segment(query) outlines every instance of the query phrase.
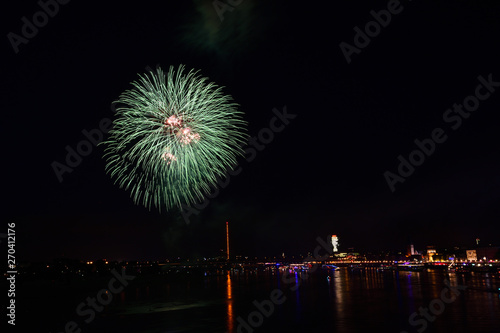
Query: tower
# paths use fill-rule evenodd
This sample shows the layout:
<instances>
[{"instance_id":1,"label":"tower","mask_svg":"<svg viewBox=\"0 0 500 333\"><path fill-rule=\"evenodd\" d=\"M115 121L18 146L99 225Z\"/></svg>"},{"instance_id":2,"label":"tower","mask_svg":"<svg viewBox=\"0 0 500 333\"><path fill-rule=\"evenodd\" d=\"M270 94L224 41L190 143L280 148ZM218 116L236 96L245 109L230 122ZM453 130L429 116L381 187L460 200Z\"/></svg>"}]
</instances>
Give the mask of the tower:
<instances>
[{"instance_id":1,"label":"tower","mask_svg":"<svg viewBox=\"0 0 500 333\"><path fill-rule=\"evenodd\" d=\"M336 235L332 235L331 239L333 248L333 252L338 252L339 240L337 236Z\"/></svg>"},{"instance_id":2,"label":"tower","mask_svg":"<svg viewBox=\"0 0 500 333\"><path fill-rule=\"evenodd\" d=\"M410 243L410 245L408 245L407 250L407 254L408 256L412 256L416 254L416 252L415 252L413 243Z\"/></svg>"},{"instance_id":3,"label":"tower","mask_svg":"<svg viewBox=\"0 0 500 333\"><path fill-rule=\"evenodd\" d=\"M229 261L230 256L229 247L229 236L228 223L226 220L226 244L227 260Z\"/></svg>"}]
</instances>

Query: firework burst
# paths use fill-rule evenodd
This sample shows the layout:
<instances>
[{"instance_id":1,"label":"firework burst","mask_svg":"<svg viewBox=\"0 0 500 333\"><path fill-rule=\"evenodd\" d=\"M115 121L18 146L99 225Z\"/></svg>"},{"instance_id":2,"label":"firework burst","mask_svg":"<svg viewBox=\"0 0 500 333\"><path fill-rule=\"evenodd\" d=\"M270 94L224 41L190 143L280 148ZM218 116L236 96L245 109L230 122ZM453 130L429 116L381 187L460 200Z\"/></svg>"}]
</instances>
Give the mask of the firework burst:
<instances>
[{"instance_id":1,"label":"firework burst","mask_svg":"<svg viewBox=\"0 0 500 333\"><path fill-rule=\"evenodd\" d=\"M144 75L139 75L139 80L132 82L133 88L122 93L117 101L119 105L109 139L104 143L105 147L106 170L120 187L130 192L134 202L145 206L150 209L153 205L160 210L164 208L168 209L201 200L211 187L216 185L217 178L223 176L228 169L234 167L237 155L242 155L242 146L246 139L245 129L246 124L231 97L223 93L221 88L192 70L186 74L182 65L176 71L172 66L166 74L159 68Z\"/></svg>"}]
</instances>

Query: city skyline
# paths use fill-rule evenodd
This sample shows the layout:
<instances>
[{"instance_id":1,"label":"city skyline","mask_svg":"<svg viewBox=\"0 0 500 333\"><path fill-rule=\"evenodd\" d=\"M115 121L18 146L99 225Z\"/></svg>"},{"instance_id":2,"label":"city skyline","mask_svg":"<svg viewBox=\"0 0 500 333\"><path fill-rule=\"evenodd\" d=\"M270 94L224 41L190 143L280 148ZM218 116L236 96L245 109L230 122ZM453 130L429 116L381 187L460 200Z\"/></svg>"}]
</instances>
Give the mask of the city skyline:
<instances>
[{"instance_id":1,"label":"city skyline","mask_svg":"<svg viewBox=\"0 0 500 333\"><path fill-rule=\"evenodd\" d=\"M105 254L81 257L63 256L41 259L31 259L23 258L20 262L40 262L49 261L67 258L68 259L88 261L88 260L135 261L139 260L143 261L174 260L178 259L187 260L197 260L210 258L215 259L235 260L244 258L248 259L283 258L293 259L304 258L311 255L311 248L305 251L297 251L292 248L282 249L272 252L265 252L265 248L259 253L251 253L235 252L229 247L231 237L229 230L229 221L225 221L224 244L219 250L195 255L185 254L181 254L173 255L158 253L150 257L114 257ZM451 253L457 252L462 256L466 256L466 252L470 250L492 248L499 248L500 242L483 242L478 238L474 238L467 244L456 244L448 245L429 243L416 243L409 240L404 247L388 246L381 248L357 247L351 245L348 238L341 246L339 241L340 237L336 235L323 237L325 244L329 244L332 248L333 254L360 253L363 255L369 254L375 256L380 256L388 254L395 255L421 255L426 256L429 249L436 249L440 255L444 252ZM233 239L237 243L237 239Z\"/></svg>"}]
</instances>

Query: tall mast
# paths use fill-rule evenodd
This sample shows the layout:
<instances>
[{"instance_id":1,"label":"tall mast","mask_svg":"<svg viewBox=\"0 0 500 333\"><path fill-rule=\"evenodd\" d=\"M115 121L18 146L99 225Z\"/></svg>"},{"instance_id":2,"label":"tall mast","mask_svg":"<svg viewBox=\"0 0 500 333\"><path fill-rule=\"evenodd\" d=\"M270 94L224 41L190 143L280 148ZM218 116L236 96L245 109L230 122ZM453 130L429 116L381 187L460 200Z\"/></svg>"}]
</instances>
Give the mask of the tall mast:
<instances>
[{"instance_id":1,"label":"tall mast","mask_svg":"<svg viewBox=\"0 0 500 333\"><path fill-rule=\"evenodd\" d=\"M227 254L227 260L229 261L230 256L229 247L229 236L228 223L226 220L226 238L227 252L226 250Z\"/></svg>"}]
</instances>

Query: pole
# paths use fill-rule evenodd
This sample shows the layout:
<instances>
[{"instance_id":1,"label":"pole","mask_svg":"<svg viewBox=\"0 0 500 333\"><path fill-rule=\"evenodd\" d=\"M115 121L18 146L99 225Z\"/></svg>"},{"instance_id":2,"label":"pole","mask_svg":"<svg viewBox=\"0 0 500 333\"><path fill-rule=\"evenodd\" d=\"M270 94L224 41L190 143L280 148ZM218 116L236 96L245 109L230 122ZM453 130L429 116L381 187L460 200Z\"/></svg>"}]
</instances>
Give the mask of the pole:
<instances>
[{"instance_id":1,"label":"pole","mask_svg":"<svg viewBox=\"0 0 500 333\"><path fill-rule=\"evenodd\" d=\"M229 261L230 256L229 247L229 236L228 223L226 220L226 236L227 252L227 260Z\"/></svg>"}]
</instances>

